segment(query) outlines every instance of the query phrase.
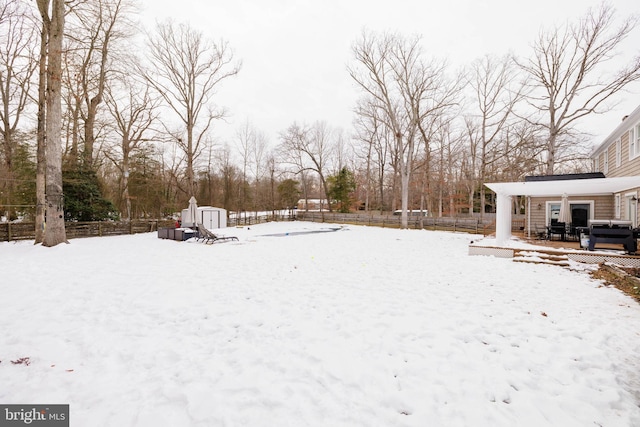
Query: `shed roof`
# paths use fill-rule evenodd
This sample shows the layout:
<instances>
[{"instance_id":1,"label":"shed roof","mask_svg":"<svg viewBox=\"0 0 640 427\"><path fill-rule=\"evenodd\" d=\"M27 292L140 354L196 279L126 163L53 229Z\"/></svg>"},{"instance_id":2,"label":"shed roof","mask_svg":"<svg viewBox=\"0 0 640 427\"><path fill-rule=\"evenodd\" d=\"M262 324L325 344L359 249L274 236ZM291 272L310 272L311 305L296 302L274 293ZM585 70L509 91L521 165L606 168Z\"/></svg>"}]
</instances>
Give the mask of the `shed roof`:
<instances>
[{"instance_id":1,"label":"shed roof","mask_svg":"<svg viewBox=\"0 0 640 427\"><path fill-rule=\"evenodd\" d=\"M640 187L640 176L632 176L630 177L596 178L590 179L578 179L522 182L487 183L484 185L498 194L510 196L561 196L565 194L572 196L601 195L609 195L631 189Z\"/></svg>"}]
</instances>

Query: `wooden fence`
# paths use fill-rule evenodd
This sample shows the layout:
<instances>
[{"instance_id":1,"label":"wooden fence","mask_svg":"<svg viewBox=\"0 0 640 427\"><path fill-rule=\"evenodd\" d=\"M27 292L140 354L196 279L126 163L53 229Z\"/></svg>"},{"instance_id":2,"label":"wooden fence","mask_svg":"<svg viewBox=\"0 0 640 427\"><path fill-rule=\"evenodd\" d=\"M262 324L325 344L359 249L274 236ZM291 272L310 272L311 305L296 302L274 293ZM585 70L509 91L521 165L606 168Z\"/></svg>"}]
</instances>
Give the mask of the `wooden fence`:
<instances>
[{"instance_id":1,"label":"wooden fence","mask_svg":"<svg viewBox=\"0 0 640 427\"><path fill-rule=\"evenodd\" d=\"M288 214L270 214L250 215L228 218L227 223L228 227L253 225L266 222L300 220L318 222L324 222L399 228L401 223L401 218L397 215L315 212L294 211ZM104 221L100 222L69 222L65 224L67 238L74 238L121 235L152 232L164 227L174 227L174 220L164 220L150 219L125 222ZM475 217L409 217L409 228L448 231L463 232L488 235L495 232L495 219L491 217L482 219ZM0 241L30 240L35 238L35 225L32 221L18 223L0 223ZM523 230L525 223L523 218L513 217L512 222L512 231Z\"/></svg>"},{"instance_id":2,"label":"wooden fence","mask_svg":"<svg viewBox=\"0 0 640 427\"><path fill-rule=\"evenodd\" d=\"M148 220L136 220L128 222L115 222L111 221L91 222L69 222L65 223L66 235L68 239L76 238L119 235L142 233L157 231L159 227L171 227L176 223L172 220L164 220L150 219ZM13 223L7 222L5 223L0 223L0 241L29 240L35 239L35 224L32 222L27 222Z\"/></svg>"},{"instance_id":3,"label":"wooden fence","mask_svg":"<svg viewBox=\"0 0 640 427\"><path fill-rule=\"evenodd\" d=\"M248 212L230 216L227 220L227 226L231 227L240 226L245 226L276 221L292 221L297 219L295 211L288 212L282 211L277 211L275 212L263 212L259 213L253 212Z\"/></svg>"},{"instance_id":4,"label":"wooden fence","mask_svg":"<svg viewBox=\"0 0 640 427\"><path fill-rule=\"evenodd\" d=\"M415 217L411 216L407 219L409 228L460 232L488 235L495 232L495 218L491 216L483 219L476 217ZM301 211L297 213L297 219L301 220L317 222L344 223L348 224L376 226L383 227L400 228L402 218L398 215L387 215L343 213L313 212L307 212ZM512 219L512 231L524 230L524 219L516 217Z\"/></svg>"}]
</instances>

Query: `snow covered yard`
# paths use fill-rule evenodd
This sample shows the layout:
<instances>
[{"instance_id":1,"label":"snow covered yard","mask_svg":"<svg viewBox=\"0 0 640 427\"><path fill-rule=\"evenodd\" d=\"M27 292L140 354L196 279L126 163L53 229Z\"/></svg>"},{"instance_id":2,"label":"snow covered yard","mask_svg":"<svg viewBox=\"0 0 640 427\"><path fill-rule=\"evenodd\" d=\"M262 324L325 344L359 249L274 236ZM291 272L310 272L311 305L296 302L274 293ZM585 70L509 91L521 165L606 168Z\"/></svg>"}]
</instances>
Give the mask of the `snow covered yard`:
<instances>
[{"instance_id":1,"label":"snow covered yard","mask_svg":"<svg viewBox=\"0 0 640 427\"><path fill-rule=\"evenodd\" d=\"M239 236L239 241L211 245L157 239L156 234L80 239L52 248L35 247L32 242L0 243L0 403L69 403L71 426L541 426L640 426L640 306L615 288L604 287L584 273L546 265L519 264L506 259L467 255L469 242L478 236L438 232L349 226L337 232L305 233L329 225L297 222L265 224L242 229L226 229L222 233ZM28 364L10 362L29 357Z\"/></svg>"}]
</instances>

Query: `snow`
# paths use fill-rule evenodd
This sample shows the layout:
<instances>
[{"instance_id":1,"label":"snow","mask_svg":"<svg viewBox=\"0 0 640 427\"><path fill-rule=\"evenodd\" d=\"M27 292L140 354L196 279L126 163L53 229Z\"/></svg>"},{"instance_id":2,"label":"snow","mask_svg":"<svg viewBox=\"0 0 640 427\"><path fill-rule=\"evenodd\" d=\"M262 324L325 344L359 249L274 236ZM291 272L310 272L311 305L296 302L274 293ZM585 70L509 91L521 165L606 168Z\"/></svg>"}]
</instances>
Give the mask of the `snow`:
<instances>
[{"instance_id":1,"label":"snow","mask_svg":"<svg viewBox=\"0 0 640 427\"><path fill-rule=\"evenodd\" d=\"M238 236L239 241L211 244L158 239L156 234L79 239L53 248L34 246L32 242L0 243L1 298L0 323L0 403L70 403L71 425L78 426L528 426L640 426L640 306L628 296L589 277L586 271L573 271L556 266L516 263L508 259L467 255L469 243L481 236L441 232L293 222L216 230L222 234ZM10 363L28 356L30 365Z\"/></svg>"}]
</instances>

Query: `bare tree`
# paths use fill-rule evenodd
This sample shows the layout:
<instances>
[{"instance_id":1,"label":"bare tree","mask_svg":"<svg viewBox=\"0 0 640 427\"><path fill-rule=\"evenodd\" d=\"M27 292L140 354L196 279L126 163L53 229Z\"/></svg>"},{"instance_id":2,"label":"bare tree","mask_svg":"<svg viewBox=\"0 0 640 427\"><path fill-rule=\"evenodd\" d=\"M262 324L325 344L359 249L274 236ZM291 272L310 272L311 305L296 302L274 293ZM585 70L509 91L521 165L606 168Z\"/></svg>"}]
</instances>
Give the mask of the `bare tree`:
<instances>
[{"instance_id":1,"label":"bare tree","mask_svg":"<svg viewBox=\"0 0 640 427\"><path fill-rule=\"evenodd\" d=\"M456 171L460 170L460 163L462 155L462 135L453 129L451 121L445 121L437 127L437 132L433 135L433 139L436 150L435 150L437 178L436 186L437 190L437 196L438 216L441 217L445 214L454 217L457 211L456 198L456 193L458 182Z\"/></svg>"},{"instance_id":2,"label":"bare tree","mask_svg":"<svg viewBox=\"0 0 640 427\"><path fill-rule=\"evenodd\" d=\"M247 208L247 202L251 198L251 204L254 211L257 210L259 187L260 182L264 174L264 160L266 145L266 139L265 135L249 123L249 121L245 121L241 126L236 133L236 139L237 145L242 161L242 184L241 192L240 209L243 210ZM250 181L253 181L252 191L250 191ZM250 172L252 176L249 176Z\"/></svg>"},{"instance_id":3,"label":"bare tree","mask_svg":"<svg viewBox=\"0 0 640 427\"><path fill-rule=\"evenodd\" d=\"M158 99L151 96L149 86L125 79L123 86L125 97L117 97L111 89L107 89L106 104L113 120L113 127L120 140L118 147L111 152L106 151L105 155L112 161L120 173L121 179L121 190L120 198L124 202L126 214L125 218L128 222L131 218L131 204L129 188L130 160L131 155L141 148L144 143L149 141L150 135L153 131L152 126L157 118Z\"/></svg>"},{"instance_id":4,"label":"bare tree","mask_svg":"<svg viewBox=\"0 0 640 427\"><path fill-rule=\"evenodd\" d=\"M306 199L308 195L306 188L305 175L305 171L311 171L317 174L325 197L328 197L327 171L329 158L333 149L333 132L325 122L317 122L312 126L301 126L295 123L289 127L286 131L281 134L281 141L280 148L284 158L283 163L288 163L296 167L295 173L300 174L302 178L303 190ZM330 200L328 204L329 211L332 211Z\"/></svg>"},{"instance_id":5,"label":"bare tree","mask_svg":"<svg viewBox=\"0 0 640 427\"><path fill-rule=\"evenodd\" d=\"M380 110L379 117L393 134L396 149L399 154L399 166L401 182L401 202L402 206L401 227L408 228L408 218L409 188L417 146L420 142L429 143L422 131L449 107L456 103L458 87L447 82L445 78L446 64L433 60L429 62L423 61L419 37L405 38L396 34L371 35L364 32L360 40L355 43L352 48L357 66L349 68L350 76L371 99L375 108Z\"/></svg>"},{"instance_id":6,"label":"bare tree","mask_svg":"<svg viewBox=\"0 0 640 427\"><path fill-rule=\"evenodd\" d=\"M249 198L248 177L248 170L250 167L250 158L251 148L255 141L255 131L249 124L247 120L240 129L236 133L236 137L237 147L242 160L241 175L239 194L240 195L239 206L239 211L245 211L247 207L247 202Z\"/></svg>"},{"instance_id":7,"label":"bare tree","mask_svg":"<svg viewBox=\"0 0 640 427\"><path fill-rule=\"evenodd\" d=\"M65 17L65 0L37 0L37 4L44 23L48 23L47 67L46 108L46 124L45 128L46 142L46 182L45 186L46 214L46 225L43 238L43 245L51 247L66 241L66 235L64 217L62 178L62 148L61 129L62 119L61 96L61 82L62 72L61 67ZM48 13L51 4L51 14Z\"/></svg>"},{"instance_id":8,"label":"bare tree","mask_svg":"<svg viewBox=\"0 0 640 427\"><path fill-rule=\"evenodd\" d=\"M390 135L389 130L378 116L379 111L372 102L365 98L359 102L356 111L356 138L364 144L365 170L365 211L369 211L371 204L370 197L374 189L375 182L375 193L378 199L377 208L381 210L384 209L384 185L386 174L387 164L389 160L390 142L393 138ZM375 173L375 179L371 176Z\"/></svg>"},{"instance_id":9,"label":"bare tree","mask_svg":"<svg viewBox=\"0 0 640 427\"><path fill-rule=\"evenodd\" d=\"M269 205L268 201L269 201L268 191L261 191L261 188L266 189L269 187L264 185L264 180L268 171L268 167L267 163L268 159L268 155L267 151L268 145L268 140L266 136L263 132L256 130L256 137L251 152L253 170L254 186L253 196L254 200L254 205L256 209L268 209Z\"/></svg>"},{"instance_id":10,"label":"bare tree","mask_svg":"<svg viewBox=\"0 0 640 427\"><path fill-rule=\"evenodd\" d=\"M133 6L129 0L97 0L89 2L80 2L72 10L72 19L69 23L69 45L65 55L68 88L70 96L69 103L72 110L72 137L71 156L74 160L82 160L84 165L91 168L95 166L95 156L96 130L99 107L103 102L109 77L114 71L111 65L114 56L118 56L118 44L132 35L132 26L128 15L134 11ZM79 137L83 142L82 153L79 153ZM79 120L84 123L81 131ZM120 58L127 57L121 51Z\"/></svg>"},{"instance_id":11,"label":"bare tree","mask_svg":"<svg viewBox=\"0 0 640 427\"><path fill-rule=\"evenodd\" d=\"M18 142L16 136L20 122L30 99L32 77L37 67L33 45L34 31L29 10L17 1L1 1L0 6L0 135L6 179L0 182L0 189L4 188L9 211L7 213L10 218L10 212L15 210L12 206L12 194L15 186L13 161Z\"/></svg>"},{"instance_id":12,"label":"bare tree","mask_svg":"<svg viewBox=\"0 0 640 427\"><path fill-rule=\"evenodd\" d=\"M213 120L224 116L224 109L215 110L211 103L215 91L221 82L239 73L240 65L232 64L233 55L227 43L223 41L217 43L205 39L202 34L186 25L177 25L169 21L157 24L157 33L149 37L148 48L152 69L142 71L145 78L159 93L173 112L177 115L187 135L182 147L186 157L187 192L195 195L194 163L202 148L207 132L212 124Z\"/></svg>"},{"instance_id":13,"label":"bare tree","mask_svg":"<svg viewBox=\"0 0 640 427\"><path fill-rule=\"evenodd\" d=\"M605 112L609 107L607 101L631 83L640 79L640 56L636 56L627 66L620 68L613 73L605 74L608 64L617 54L616 50L636 26L636 20L632 18L625 19L617 28L614 19L614 10L611 5L603 4L596 10L590 9L578 23L541 31L533 47L533 58L520 63L521 68L528 73L533 91L528 97L528 103L540 113L541 119L531 121L545 128L548 133L546 152L546 174L555 174L559 146L562 142L571 143L575 140L571 138L578 121L588 115Z\"/></svg>"},{"instance_id":14,"label":"bare tree","mask_svg":"<svg viewBox=\"0 0 640 427\"><path fill-rule=\"evenodd\" d=\"M37 7L41 17L40 37L39 41L38 74L37 121L36 148L36 200L35 223L35 244L43 243L44 238L46 203L45 185L46 169L46 131L45 127L46 117L46 98L47 54L50 20L48 12L50 0L37 0Z\"/></svg>"},{"instance_id":15,"label":"bare tree","mask_svg":"<svg viewBox=\"0 0 640 427\"><path fill-rule=\"evenodd\" d=\"M518 80L518 74L513 59L509 56L498 58L487 55L473 62L470 68L468 79L469 87L473 90L472 103L470 114L465 121L471 151L472 177L472 187L475 188L478 183L485 183L489 159L495 161L501 159L506 153L499 147L502 142L501 136L514 114L514 109L517 103L522 99L523 85ZM482 218L485 210L485 190L484 185L480 185L480 213ZM471 200L471 209L474 201Z\"/></svg>"}]
</instances>

